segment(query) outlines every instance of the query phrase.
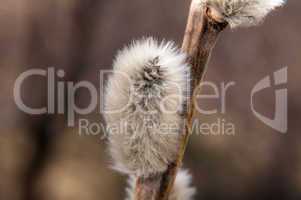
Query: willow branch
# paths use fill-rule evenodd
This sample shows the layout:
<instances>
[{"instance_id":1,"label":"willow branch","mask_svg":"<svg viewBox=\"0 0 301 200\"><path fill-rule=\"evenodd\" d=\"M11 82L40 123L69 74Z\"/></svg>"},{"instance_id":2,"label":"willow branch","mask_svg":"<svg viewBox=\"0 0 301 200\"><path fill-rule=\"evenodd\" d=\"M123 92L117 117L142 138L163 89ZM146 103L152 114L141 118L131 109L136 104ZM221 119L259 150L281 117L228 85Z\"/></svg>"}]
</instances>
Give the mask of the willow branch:
<instances>
[{"instance_id":1,"label":"willow branch","mask_svg":"<svg viewBox=\"0 0 301 200\"><path fill-rule=\"evenodd\" d=\"M186 29L182 46L182 51L188 55L188 60L191 65L191 73L192 77L191 86L191 90L193 91L187 111L185 115L186 122L178 153L177 160L169 166L165 173L160 176L145 178L138 178L136 186L135 200L167 200L171 190L178 170L181 165L192 128L193 117L195 113L195 103L194 98L197 87L201 82L206 70L206 66L212 50L218 38L219 34L227 25L227 23L223 21L220 13L213 7L201 6L198 0L192 0Z\"/></svg>"}]
</instances>

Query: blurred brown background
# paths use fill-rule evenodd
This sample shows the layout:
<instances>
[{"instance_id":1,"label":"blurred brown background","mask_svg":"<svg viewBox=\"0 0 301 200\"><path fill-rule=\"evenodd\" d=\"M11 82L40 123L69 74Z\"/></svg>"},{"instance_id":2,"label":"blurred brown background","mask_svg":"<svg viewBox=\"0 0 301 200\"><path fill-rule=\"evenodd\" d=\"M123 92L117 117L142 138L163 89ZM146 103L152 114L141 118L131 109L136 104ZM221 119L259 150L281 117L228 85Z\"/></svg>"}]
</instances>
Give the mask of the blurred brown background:
<instances>
[{"instance_id":1,"label":"blurred brown background","mask_svg":"<svg viewBox=\"0 0 301 200\"><path fill-rule=\"evenodd\" d=\"M190 2L189 0L55 0L1 0L0 13L0 107L0 200L68 200L124 199L125 178L109 169L110 161L105 148L105 141L100 139L99 135L79 135L77 128L67 128L65 115L48 115L32 116L21 112L14 103L13 90L15 80L24 71L34 68L46 69L52 67L65 70L66 76L63 80L77 82L83 80L90 81L99 89L99 69L110 69L115 52L133 39L148 36L173 40L181 44ZM197 199L253 199L275 199L292 200L301 198L301 147L300 143L301 97L300 93L301 51L300 0L289 0L286 6L271 14L261 26L246 29L226 30L222 35L215 49L205 79L217 83L235 81L236 85L227 93L226 113L199 117L203 123L214 123L220 116L235 125L235 136L211 135L193 135L186 156L185 165L193 175L198 192ZM265 125L252 114L249 100L252 87L261 79L284 66L288 66L288 89L289 93L288 110L288 134L282 134ZM25 102L33 107L46 106L47 96L46 79L36 77L26 82L22 89L22 94ZM272 119L274 111L274 89L269 89L256 99L256 108ZM77 104L84 107L89 101L89 95L85 90L77 93ZM212 100L203 102L203 109L220 108L220 102ZM101 115L96 111L89 116L78 116L97 122L103 121Z\"/></svg>"}]
</instances>

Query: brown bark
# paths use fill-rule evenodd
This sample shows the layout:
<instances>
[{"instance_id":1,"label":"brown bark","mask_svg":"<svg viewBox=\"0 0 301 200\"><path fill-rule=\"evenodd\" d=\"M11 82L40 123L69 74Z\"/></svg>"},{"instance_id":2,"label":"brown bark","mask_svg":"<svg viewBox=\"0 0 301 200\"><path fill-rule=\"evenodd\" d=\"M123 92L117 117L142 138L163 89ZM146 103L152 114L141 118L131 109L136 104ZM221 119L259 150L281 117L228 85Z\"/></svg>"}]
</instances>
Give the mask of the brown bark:
<instances>
[{"instance_id":1,"label":"brown bark","mask_svg":"<svg viewBox=\"0 0 301 200\"><path fill-rule=\"evenodd\" d=\"M192 0L186 29L182 46L182 51L188 55L188 61L191 66L191 74L192 78L191 85L192 96L189 103L185 119L187 123L185 125L184 131L179 150L177 160L169 165L167 170L161 176L157 176L146 178L138 178L136 186L136 200L167 200L170 193L178 170L181 166L185 151L191 131L193 118L195 111L194 93L197 91L197 87L201 82L206 70L206 66L212 50L218 38L219 34L227 25L227 23L223 21L220 13L214 7L204 7L195 2L199 1Z\"/></svg>"}]
</instances>

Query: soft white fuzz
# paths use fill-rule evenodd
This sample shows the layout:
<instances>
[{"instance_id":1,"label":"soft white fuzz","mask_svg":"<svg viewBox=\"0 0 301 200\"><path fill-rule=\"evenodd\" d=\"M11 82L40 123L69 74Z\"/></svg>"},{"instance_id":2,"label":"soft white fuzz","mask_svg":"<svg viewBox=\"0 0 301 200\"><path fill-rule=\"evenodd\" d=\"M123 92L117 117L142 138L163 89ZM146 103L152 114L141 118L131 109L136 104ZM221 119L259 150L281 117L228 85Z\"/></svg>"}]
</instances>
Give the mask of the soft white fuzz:
<instances>
[{"instance_id":1,"label":"soft white fuzz","mask_svg":"<svg viewBox=\"0 0 301 200\"><path fill-rule=\"evenodd\" d=\"M261 22L266 15L271 11L277 7L282 6L285 2L285 0L198 0L203 4L209 5L215 7L223 16L225 21L229 23L231 27L244 26L249 26L256 25Z\"/></svg>"},{"instance_id":2,"label":"soft white fuzz","mask_svg":"<svg viewBox=\"0 0 301 200\"><path fill-rule=\"evenodd\" d=\"M195 188L191 186L191 182L192 178L188 171L184 170L180 170L177 175L175 181L173 188L169 197L168 200L192 200L196 192L196 190ZM127 196L126 200L134 200L134 193L136 181L136 178L132 176L128 179L128 187L126 190Z\"/></svg>"},{"instance_id":3,"label":"soft white fuzz","mask_svg":"<svg viewBox=\"0 0 301 200\"><path fill-rule=\"evenodd\" d=\"M192 200L196 192L196 189L193 187L191 185L192 178L188 171L184 170L180 170L177 175L174 185L174 186L170 195L169 200Z\"/></svg>"},{"instance_id":4,"label":"soft white fuzz","mask_svg":"<svg viewBox=\"0 0 301 200\"><path fill-rule=\"evenodd\" d=\"M139 176L147 176L162 172L167 169L167 165L175 159L181 135L181 131L184 124L184 120L181 114L185 107L188 95L189 75L189 68L186 63L186 56L178 50L172 42L158 42L151 38L133 42L130 46L126 47L118 53L113 65L114 72L108 81L105 98L105 117L107 124L109 136L109 149L114 161L114 168L124 173ZM119 110L114 113L108 113L108 110Z\"/></svg>"}]
</instances>

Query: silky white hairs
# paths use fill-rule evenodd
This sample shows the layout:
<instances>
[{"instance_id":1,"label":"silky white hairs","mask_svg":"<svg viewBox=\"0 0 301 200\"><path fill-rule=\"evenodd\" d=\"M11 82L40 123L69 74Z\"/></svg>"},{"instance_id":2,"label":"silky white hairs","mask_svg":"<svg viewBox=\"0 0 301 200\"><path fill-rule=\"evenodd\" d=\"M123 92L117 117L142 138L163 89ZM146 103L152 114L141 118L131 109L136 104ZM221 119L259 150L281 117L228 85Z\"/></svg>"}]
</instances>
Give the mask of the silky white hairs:
<instances>
[{"instance_id":1,"label":"silky white hairs","mask_svg":"<svg viewBox=\"0 0 301 200\"><path fill-rule=\"evenodd\" d=\"M277 7L282 6L285 2L285 0L199 0L201 4L215 7L223 16L225 21L229 23L231 27L244 26L249 26L256 25L261 22L266 15L271 11Z\"/></svg>"},{"instance_id":2,"label":"silky white hairs","mask_svg":"<svg viewBox=\"0 0 301 200\"><path fill-rule=\"evenodd\" d=\"M105 98L105 111L104 115L106 120L109 137L109 149L114 162L114 168L123 173L145 177L165 171L170 163L175 161L181 137L184 124L184 120L182 114L186 106L186 101L189 94L189 67L186 62L186 56L178 50L172 42L159 42L150 37L139 41L135 41L129 46L119 52L113 64L113 68L114 72L108 81Z\"/></svg>"},{"instance_id":3,"label":"silky white hairs","mask_svg":"<svg viewBox=\"0 0 301 200\"><path fill-rule=\"evenodd\" d=\"M192 200L196 192L196 190L195 188L191 186L191 182L192 178L190 174L186 170L183 170L179 171L176 177L175 182L173 188L169 197L169 200Z\"/></svg>"},{"instance_id":4,"label":"silky white hairs","mask_svg":"<svg viewBox=\"0 0 301 200\"><path fill-rule=\"evenodd\" d=\"M195 188L191 186L191 182L192 178L190 174L185 170L180 170L177 174L172 190L168 199L169 200L192 200L196 192L196 190ZM136 179L135 177L131 176L128 180L128 187L126 190L127 196L126 200L134 200L134 195Z\"/></svg>"}]
</instances>

